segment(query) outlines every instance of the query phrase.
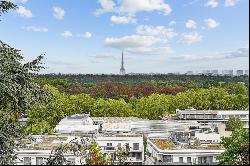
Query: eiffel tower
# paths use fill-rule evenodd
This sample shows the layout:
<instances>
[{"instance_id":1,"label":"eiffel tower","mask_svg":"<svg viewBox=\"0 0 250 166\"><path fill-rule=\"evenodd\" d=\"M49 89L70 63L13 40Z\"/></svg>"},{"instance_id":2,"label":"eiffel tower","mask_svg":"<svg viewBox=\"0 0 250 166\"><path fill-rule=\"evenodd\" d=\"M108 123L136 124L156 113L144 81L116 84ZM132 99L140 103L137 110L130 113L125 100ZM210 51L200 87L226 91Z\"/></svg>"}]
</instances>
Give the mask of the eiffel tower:
<instances>
[{"instance_id":1,"label":"eiffel tower","mask_svg":"<svg viewBox=\"0 0 250 166\"><path fill-rule=\"evenodd\" d=\"M120 75L125 75L126 73L124 66L124 62L123 51L122 52L122 59L120 71Z\"/></svg>"}]
</instances>

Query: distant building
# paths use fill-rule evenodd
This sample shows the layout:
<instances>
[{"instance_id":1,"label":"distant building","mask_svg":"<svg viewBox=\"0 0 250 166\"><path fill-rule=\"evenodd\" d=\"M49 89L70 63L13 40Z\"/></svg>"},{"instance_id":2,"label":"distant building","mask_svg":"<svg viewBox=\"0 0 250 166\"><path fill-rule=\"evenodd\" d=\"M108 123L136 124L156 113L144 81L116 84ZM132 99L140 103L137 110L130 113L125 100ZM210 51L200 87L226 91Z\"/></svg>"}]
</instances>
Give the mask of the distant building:
<instances>
[{"instance_id":1,"label":"distant building","mask_svg":"<svg viewBox=\"0 0 250 166\"><path fill-rule=\"evenodd\" d=\"M237 70L236 72L236 76L240 76L244 75L244 71L242 70Z\"/></svg>"},{"instance_id":2,"label":"distant building","mask_svg":"<svg viewBox=\"0 0 250 166\"><path fill-rule=\"evenodd\" d=\"M233 76L233 70L223 70L222 73L222 75L227 76Z\"/></svg>"},{"instance_id":3,"label":"distant building","mask_svg":"<svg viewBox=\"0 0 250 166\"><path fill-rule=\"evenodd\" d=\"M211 74L210 70L204 70L203 69L202 74L207 75Z\"/></svg>"},{"instance_id":4,"label":"distant building","mask_svg":"<svg viewBox=\"0 0 250 166\"><path fill-rule=\"evenodd\" d=\"M124 66L124 60L123 51L122 54L122 59L120 71L120 75L125 75L126 73Z\"/></svg>"},{"instance_id":5,"label":"distant building","mask_svg":"<svg viewBox=\"0 0 250 166\"><path fill-rule=\"evenodd\" d=\"M245 70L245 74L243 74L249 76L249 70Z\"/></svg>"},{"instance_id":6,"label":"distant building","mask_svg":"<svg viewBox=\"0 0 250 166\"><path fill-rule=\"evenodd\" d=\"M194 72L192 71L188 71L187 70L186 75L194 75Z\"/></svg>"},{"instance_id":7,"label":"distant building","mask_svg":"<svg viewBox=\"0 0 250 166\"><path fill-rule=\"evenodd\" d=\"M217 70L211 70L211 74L214 75L219 75L219 71Z\"/></svg>"}]
</instances>

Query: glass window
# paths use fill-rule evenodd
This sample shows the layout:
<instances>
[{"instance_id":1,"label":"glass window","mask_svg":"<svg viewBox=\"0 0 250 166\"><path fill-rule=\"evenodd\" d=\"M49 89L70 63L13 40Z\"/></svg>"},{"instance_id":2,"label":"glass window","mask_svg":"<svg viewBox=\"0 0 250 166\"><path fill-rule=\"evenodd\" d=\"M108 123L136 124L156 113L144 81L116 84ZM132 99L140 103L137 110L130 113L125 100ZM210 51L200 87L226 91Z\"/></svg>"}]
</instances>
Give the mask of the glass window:
<instances>
[{"instance_id":1,"label":"glass window","mask_svg":"<svg viewBox=\"0 0 250 166\"><path fill-rule=\"evenodd\" d=\"M179 157L179 163L183 163L183 157Z\"/></svg>"},{"instance_id":2,"label":"glass window","mask_svg":"<svg viewBox=\"0 0 250 166\"><path fill-rule=\"evenodd\" d=\"M125 145L127 152L129 149L129 143L126 143Z\"/></svg>"},{"instance_id":3,"label":"glass window","mask_svg":"<svg viewBox=\"0 0 250 166\"><path fill-rule=\"evenodd\" d=\"M107 147L105 147L105 150L115 150L115 147L112 146L112 143L107 143Z\"/></svg>"},{"instance_id":4,"label":"glass window","mask_svg":"<svg viewBox=\"0 0 250 166\"><path fill-rule=\"evenodd\" d=\"M109 147L112 147L112 143L107 143L108 148Z\"/></svg>"},{"instance_id":5,"label":"glass window","mask_svg":"<svg viewBox=\"0 0 250 166\"><path fill-rule=\"evenodd\" d=\"M41 157L36 157L36 165L42 165L43 163L43 158Z\"/></svg>"},{"instance_id":6,"label":"glass window","mask_svg":"<svg viewBox=\"0 0 250 166\"><path fill-rule=\"evenodd\" d=\"M133 150L139 150L139 143L133 143Z\"/></svg>"},{"instance_id":7,"label":"glass window","mask_svg":"<svg viewBox=\"0 0 250 166\"><path fill-rule=\"evenodd\" d=\"M164 155L163 158L163 162L172 162L172 156L170 155Z\"/></svg>"},{"instance_id":8,"label":"glass window","mask_svg":"<svg viewBox=\"0 0 250 166\"><path fill-rule=\"evenodd\" d=\"M31 165L31 157L24 157L24 165Z\"/></svg>"},{"instance_id":9,"label":"glass window","mask_svg":"<svg viewBox=\"0 0 250 166\"><path fill-rule=\"evenodd\" d=\"M187 157L187 163L191 163L191 157Z\"/></svg>"},{"instance_id":10,"label":"glass window","mask_svg":"<svg viewBox=\"0 0 250 166\"><path fill-rule=\"evenodd\" d=\"M68 158L68 164L71 165L75 165L75 158Z\"/></svg>"}]
</instances>

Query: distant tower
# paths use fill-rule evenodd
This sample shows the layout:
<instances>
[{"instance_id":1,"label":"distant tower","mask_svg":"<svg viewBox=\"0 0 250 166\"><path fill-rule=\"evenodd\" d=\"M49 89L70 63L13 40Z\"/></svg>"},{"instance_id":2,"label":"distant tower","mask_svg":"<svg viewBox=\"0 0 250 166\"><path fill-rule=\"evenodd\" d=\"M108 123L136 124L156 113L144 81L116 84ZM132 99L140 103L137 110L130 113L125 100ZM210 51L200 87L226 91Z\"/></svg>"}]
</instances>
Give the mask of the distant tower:
<instances>
[{"instance_id":1,"label":"distant tower","mask_svg":"<svg viewBox=\"0 0 250 166\"><path fill-rule=\"evenodd\" d=\"M121 64L120 75L125 75L126 73L124 66L124 62L123 51L122 52L122 60Z\"/></svg>"}]
</instances>

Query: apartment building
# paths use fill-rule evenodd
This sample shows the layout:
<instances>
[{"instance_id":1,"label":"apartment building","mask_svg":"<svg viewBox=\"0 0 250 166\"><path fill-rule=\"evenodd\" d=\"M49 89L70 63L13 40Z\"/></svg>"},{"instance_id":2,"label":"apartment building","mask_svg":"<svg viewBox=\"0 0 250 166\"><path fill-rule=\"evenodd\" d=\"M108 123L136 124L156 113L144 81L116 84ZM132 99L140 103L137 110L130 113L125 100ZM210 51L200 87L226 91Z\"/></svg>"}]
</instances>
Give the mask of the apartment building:
<instances>
[{"instance_id":1,"label":"apartment building","mask_svg":"<svg viewBox=\"0 0 250 166\"><path fill-rule=\"evenodd\" d=\"M225 151L218 145L196 146L177 146L170 141L172 140L159 138L157 139L149 139L147 142L147 149L149 153L149 155L151 159L146 162L146 164L169 165L189 165L206 164L213 165L218 163L216 157ZM150 161L154 161L151 164Z\"/></svg>"},{"instance_id":2,"label":"apartment building","mask_svg":"<svg viewBox=\"0 0 250 166\"><path fill-rule=\"evenodd\" d=\"M233 117L240 118L244 125L244 128L249 128L249 110L198 110L191 108L189 109L181 110L177 109L176 112L178 119L183 120L190 120L194 121L194 120L200 123L205 123L203 124L209 123L213 124L217 128L220 123L226 124L230 117Z\"/></svg>"}]
</instances>

